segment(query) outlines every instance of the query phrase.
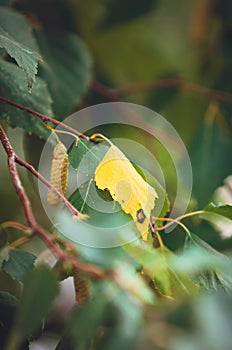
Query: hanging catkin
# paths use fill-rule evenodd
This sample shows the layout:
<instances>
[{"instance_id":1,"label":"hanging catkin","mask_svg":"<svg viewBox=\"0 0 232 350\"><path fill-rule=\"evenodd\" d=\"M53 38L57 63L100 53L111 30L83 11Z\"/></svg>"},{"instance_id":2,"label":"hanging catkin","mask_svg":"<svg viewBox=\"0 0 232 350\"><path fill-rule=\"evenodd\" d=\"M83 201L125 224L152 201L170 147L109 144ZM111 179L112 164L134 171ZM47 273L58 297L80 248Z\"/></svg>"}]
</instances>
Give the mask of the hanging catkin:
<instances>
[{"instance_id":1,"label":"hanging catkin","mask_svg":"<svg viewBox=\"0 0 232 350\"><path fill-rule=\"evenodd\" d=\"M86 302L89 301L90 297L90 288L89 281L83 277L81 273L79 271L75 270L73 276L74 280L75 294L78 305L81 305Z\"/></svg>"},{"instance_id":2,"label":"hanging catkin","mask_svg":"<svg viewBox=\"0 0 232 350\"><path fill-rule=\"evenodd\" d=\"M57 142L59 143L55 146L53 153L53 158L51 167L50 178L50 182L60 193L64 195L66 192L68 180L68 156L66 147L61 142ZM61 200L56 193L55 193L49 189L48 192L47 200L50 205L57 205Z\"/></svg>"}]
</instances>

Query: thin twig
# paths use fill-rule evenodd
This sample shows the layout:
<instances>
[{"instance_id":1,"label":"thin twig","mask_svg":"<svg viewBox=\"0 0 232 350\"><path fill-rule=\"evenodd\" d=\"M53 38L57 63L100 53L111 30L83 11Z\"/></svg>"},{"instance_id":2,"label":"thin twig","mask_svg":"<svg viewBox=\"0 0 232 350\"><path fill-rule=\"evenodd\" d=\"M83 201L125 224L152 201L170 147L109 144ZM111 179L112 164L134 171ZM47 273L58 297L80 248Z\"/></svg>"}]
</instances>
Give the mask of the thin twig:
<instances>
[{"instance_id":1,"label":"thin twig","mask_svg":"<svg viewBox=\"0 0 232 350\"><path fill-rule=\"evenodd\" d=\"M22 166L26 168L35 176L42 182L52 191L57 194L57 195L64 203L67 207L72 213L73 215L78 216L82 214L67 200L65 196L61 194L58 190L37 171L32 165L21 159L16 155L15 156L15 162Z\"/></svg>"},{"instance_id":2,"label":"thin twig","mask_svg":"<svg viewBox=\"0 0 232 350\"><path fill-rule=\"evenodd\" d=\"M7 104L24 111L28 113L32 114L42 120L45 124L49 122L64 128L64 129L68 130L79 137L84 139L88 141L90 141L89 137L81 133L75 129L61 122L56 119L50 117L35 111L32 109L28 107L22 105L10 100L3 97L0 97L0 101L1 101Z\"/></svg>"}]
</instances>

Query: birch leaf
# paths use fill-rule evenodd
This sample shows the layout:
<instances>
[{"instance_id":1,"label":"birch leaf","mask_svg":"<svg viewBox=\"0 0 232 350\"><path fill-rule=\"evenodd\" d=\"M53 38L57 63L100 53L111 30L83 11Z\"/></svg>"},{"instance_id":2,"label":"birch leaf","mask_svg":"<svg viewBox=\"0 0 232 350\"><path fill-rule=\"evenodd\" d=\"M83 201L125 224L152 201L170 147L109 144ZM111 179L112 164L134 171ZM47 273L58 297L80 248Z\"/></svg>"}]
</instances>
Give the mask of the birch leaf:
<instances>
[{"instance_id":1,"label":"birch leaf","mask_svg":"<svg viewBox=\"0 0 232 350\"><path fill-rule=\"evenodd\" d=\"M147 239L149 220L151 211L154 207L154 201L158 196L155 190L140 176L127 158L116 146L112 145L105 155L101 162L99 164L95 171L95 179L97 187L103 190L108 189L113 199L119 203L124 211L126 213L131 215L144 240Z\"/></svg>"}]
</instances>

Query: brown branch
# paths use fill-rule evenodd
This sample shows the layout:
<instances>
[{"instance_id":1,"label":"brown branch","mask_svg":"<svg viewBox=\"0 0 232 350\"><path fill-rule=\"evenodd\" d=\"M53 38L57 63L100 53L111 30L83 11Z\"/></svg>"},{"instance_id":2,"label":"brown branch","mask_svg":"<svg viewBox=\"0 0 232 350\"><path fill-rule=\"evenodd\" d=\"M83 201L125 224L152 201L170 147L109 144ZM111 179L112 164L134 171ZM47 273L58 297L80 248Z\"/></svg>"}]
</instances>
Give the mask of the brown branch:
<instances>
[{"instance_id":1,"label":"brown branch","mask_svg":"<svg viewBox=\"0 0 232 350\"><path fill-rule=\"evenodd\" d=\"M232 103L232 93L225 92L220 90L212 89L197 84L187 83L179 78L165 79L142 83L138 83L130 84L120 88L110 88L98 82L94 81L91 84L90 88L94 91L111 101L118 101L122 97L142 92L150 91L158 89L167 89L174 88L182 90L180 91L192 92L202 96L206 97L210 100L217 100L225 102Z\"/></svg>"},{"instance_id":2,"label":"brown branch","mask_svg":"<svg viewBox=\"0 0 232 350\"><path fill-rule=\"evenodd\" d=\"M90 85L90 89L94 91L103 97L110 101L115 102L119 100L120 96L116 90L117 89L113 89L97 81L92 81Z\"/></svg>"},{"instance_id":3,"label":"brown branch","mask_svg":"<svg viewBox=\"0 0 232 350\"><path fill-rule=\"evenodd\" d=\"M54 237L52 236L44 229L38 224L34 216L31 205L30 201L21 182L16 166L16 156L14 151L2 127L0 125L0 139L3 146L6 152L8 159L8 165L11 178L13 185L22 205L24 213L27 223L33 233L42 239L56 257L60 260L69 262L73 268L77 269L87 275L91 277L106 279L114 275L109 271L105 271L97 266L89 264L84 263L80 261L74 256L65 253L57 243Z\"/></svg>"},{"instance_id":4,"label":"brown branch","mask_svg":"<svg viewBox=\"0 0 232 350\"><path fill-rule=\"evenodd\" d=\"M176 78L174 79L165 79L153 81L149 82L141 83L130 84L120 88L117 88L113 89L114 93L118 96L121 97L133 94L151 90L166 88L179 88L183 87L183 82L180 78Z\"/></svg>"},{"instance_id":5,"label":"brown branch","mask_svg":"<svg viewBox=\"0 0 232 350\"><path fill-rule=\"evenodd\" d=\"M88 141L90 141L89 137L79 132L75 129L55 119L37 112L30 108L19 104L15 102L10 100L3 97L0 97L0 101L1 101L16 108L24 111L28 113L32 114L40 119L46 124L49 122L64 128L65 129L71 132L79 137L84 139Z\"/></svg>"}]
</instances>

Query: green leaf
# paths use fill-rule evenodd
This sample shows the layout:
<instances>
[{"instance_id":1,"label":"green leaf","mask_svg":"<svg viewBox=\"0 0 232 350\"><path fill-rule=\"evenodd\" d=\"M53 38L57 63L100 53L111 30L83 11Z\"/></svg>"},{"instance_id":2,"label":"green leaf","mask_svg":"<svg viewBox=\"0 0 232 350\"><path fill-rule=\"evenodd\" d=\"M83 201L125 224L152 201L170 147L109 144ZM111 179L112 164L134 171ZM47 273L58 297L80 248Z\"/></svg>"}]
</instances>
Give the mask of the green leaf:
<instances>
[{"instance_id":1,"label":"green leaf","mask_svg":"<svg viewBox=\"0 0 232 350\"><path fill-rule=\"evenodd\" d=\"M12 63L6 62L0 59L0 69L1 91L1 95L13 101L33 109L45 115L52 115L51 104L51 99L45 83L41 79L37 78L31 93L28 92L23 73L19 67ZM12 127L20 127L29 133L34 133L46 139L49 136L50 132L44 125L40 119L27 113L5 104L1 103L0 108L0 119L4 121Z\"/></svg>"},{"instance_id":2,"label":"green leaf","mask_svg":"<svg viewBox=\"0 0 232 350\"><path fill-rule=\"evenodd\" d=\"M32 28L30 24L21 13L10 8L1 6L0 9L0 24L1 26L4 30L6 32L18 42L29 48L34 51L38 52L39 54L39 49L34 36ZM13 2L12 0L10 1Z\"/></svg>"},{"instance_id":3,"label":"green leaf","mask_svg":"<svg viewBox=\"0 0 232 350\"><path fill-rule=\"evenodd\" d=\"M83 96L87 91L91 76L91 60L87 49L80 39L76 35L62 32L57 33L37 31L36 35L42 56L44 60L40 66L39 75L46 81L54 103L53 108L57 119L63 119L72 112Z\"/></svg>"},{"instance_id":4,"label":"green leaf","mask_svg":"<svg viewBox=\"0 0 232 350\"><path fill-rule=\"evenodd\" d=\"M78 169L79 165L86 153L90 151L91 147L93 147L93 146L92 142L90 142L84 139L79 139L77 145L76 142L73 143L69 150L68 156L69 158L69 164L76 170Z\"/></svg>"},{"instance_id":5,"label":"green leaf","mask_svg":"<svg viewBox=\"0 0 232 350\"><path fill-rule=\"evenodd\" d=\"M34 263L36 259L36 256L25 251L18 249L11 249L8 256L3 262L2 267L5 272L13 278L21 282L23 282L28 273L29 273L34 266Z\"/></svg>"},{"instance_id":6,"label":"green leaf","mask_svg":"<svg viewBox=\"0 0 232 350\"><path fill-rule=\"evenodd\" d=\"M231 220L232 220L232 206L230 205L217 205L211 202L205 209L206 212L211 212L225 217Z\"/></svg>"},{"instance_id":7,"label":"green leaf","mask_svg":"<svg viewBox=\"0 0 232 350\"><path fill-rule=\"evenodd\" d=\"M17 40L14 36L15 31L17 34L17 31L21 32L22 29L25 29L25 22L21 27L22 21L21 17L18 22L19 15L15 15L13 11L0 6L0 14L1 12L0 19L0 47L5 49L10 56L15 59L17 63L25 72L28 83L28 88L31 88L33 83L35 82L35 76L37 73L37 69L39 60L41 60L41 56L37 52L26 46L22 42ZM11 26L11 24L16 22L16 25L14 24L14 33L11 34L9 34L8 29ZM4 29L4 24L6 25Z\"/></svg>"},{"instance_id":8,"label":"green leaf","mask_svg":"<svg viewBox=\"0 0 232 350\"><path fill-rule=\"evenodd\" d=\"M86 173L89 176L93 176L95 170L97 166L100 162L109 148L109 146L104 143L96 144L92 142L79 138L77 146L75 141L69 150L69 162L72 167L77 171L80 165L80 164L83 166L79 169L82 173ZM82 161L83 161L82 165L81 163Z\"/></svg>"},{"instance_id":9,"label":"green leaf","mask_svg":"<svg viewBox=\"0 0 232 350\"><path fill-rule=\"evenodd\" d=\"M211 200L214 190L223 183L224 178L232 173L232 163L228 161L231 157L232 149L231 137L215 121L211 121L202 124L198 133L195 138L190 151L190 155L193 171L193 193L196 197L199 207L203 207Z\"/></svg>"},{"instance_id":10,"label":"green leaf","mask_svg":"<svg viewBox=\"0 0 232 350\"><path fill-rule=\"evenodd\" d=\"M59 287L58 283L56 279L56 275L45 265L42 265L37 268L32 270L25 282L19 308L18 321L17 325L20 333L21 337L31 335L32 332L36 330L39 325L43 320L48 315L50 311L55 298L59 292Z\"/></svg>"}]
</instances>

